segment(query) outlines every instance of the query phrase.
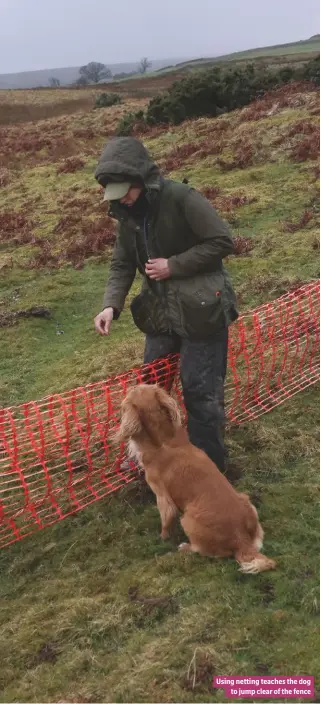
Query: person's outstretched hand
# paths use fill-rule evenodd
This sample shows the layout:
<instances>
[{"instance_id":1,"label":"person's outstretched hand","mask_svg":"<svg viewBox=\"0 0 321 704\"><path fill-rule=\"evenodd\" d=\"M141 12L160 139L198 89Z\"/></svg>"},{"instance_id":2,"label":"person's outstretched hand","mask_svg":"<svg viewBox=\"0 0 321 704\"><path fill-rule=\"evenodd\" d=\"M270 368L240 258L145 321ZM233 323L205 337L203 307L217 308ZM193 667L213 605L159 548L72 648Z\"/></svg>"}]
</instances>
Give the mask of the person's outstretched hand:
<instances>
[{"instance_id":1,"label":"person's outstretched hand","mask_svg":"<svg viewBox=\"0 0 321 704\"><path fill-rule=\"evenodd\" d=\"M164 258L158 258L156 259L150 259L147 263L145 269L147 276L152 279L158 281L164 280L170 278L170 272L168 264L168 260Z\"/></svg>"},{"instance_id":2,"label":"person's outstretched hand","mask_svg":"<svg viewBox=\"0 0 321 704\"><path fill-rule=\"evenodd\" d=\"M113 308L108 307L110 308L106 308L96 316L94 320L95 328L98 333L102 335L109 335L111 325L113 318Z\"/></svg>"}]
</instances>

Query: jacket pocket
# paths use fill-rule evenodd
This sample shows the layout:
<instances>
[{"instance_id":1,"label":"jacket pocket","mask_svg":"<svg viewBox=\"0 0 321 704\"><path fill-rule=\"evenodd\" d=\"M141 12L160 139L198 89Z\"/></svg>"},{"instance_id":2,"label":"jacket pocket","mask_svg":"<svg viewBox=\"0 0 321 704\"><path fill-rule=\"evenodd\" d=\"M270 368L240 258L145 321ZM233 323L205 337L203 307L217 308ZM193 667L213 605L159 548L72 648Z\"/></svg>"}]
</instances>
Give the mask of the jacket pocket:
<instances>
[{"instance_id":1,"label":"jacket pocket","mask_svg":"<svg viewBox=\"0 0 321 704\"><path fill-rule=\"evenodd\" d=\"M221 295L221 291L216 291L216 293L208 297L199 292L191 296L185 295L180 297L180 305L182 317L182 326L188 338L202 340L210 337L222 328L226 327L227 323L224 308L222 304Z\"/></svg>"},{"instance_id":2,"label":"jacket pocket","mask_svg":"<svg viewBox=\"0 0 321 704\"><path fill-rule=\"evenodd\" d=\"M168 328L162 309L161 305L157 298L147 290L144 290L134 298L130 306L132 316L135 324L144 334L155 335L168 332Z\"/></svg>"}]
</instances>

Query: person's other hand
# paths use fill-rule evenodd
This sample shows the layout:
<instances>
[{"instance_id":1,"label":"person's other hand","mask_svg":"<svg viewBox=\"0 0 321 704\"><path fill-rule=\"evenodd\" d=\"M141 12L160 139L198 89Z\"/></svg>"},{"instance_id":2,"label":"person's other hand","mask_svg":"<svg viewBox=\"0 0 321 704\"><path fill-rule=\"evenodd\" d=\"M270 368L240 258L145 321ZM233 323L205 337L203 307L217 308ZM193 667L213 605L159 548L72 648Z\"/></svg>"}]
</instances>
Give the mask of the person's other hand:
<instances>
[{"instance_id":1,"label":"person's other hand","mask_svg":"<svg viewBox=\"0 0 321 704\"><path fill-rule=\"evenodd\" d=\"M167 279L170 277L170 272L168 264L168 260L163 258L158 258L156 259L151 259L146 263L145 271L148 277L154 280L159 281Z\"/></svg>"},{"instance_id":2,"label":"person's other hand","mask_svg":"<svg viewBox=\"0 0 321 704\"><path fill-rule=\"evenodd\" d=\"M98 333L102 335L109 335L111 325L113 318L113 308L110 307L106 308L96 316L94 320L95 328Z\"/></svg>"}]
</instances>

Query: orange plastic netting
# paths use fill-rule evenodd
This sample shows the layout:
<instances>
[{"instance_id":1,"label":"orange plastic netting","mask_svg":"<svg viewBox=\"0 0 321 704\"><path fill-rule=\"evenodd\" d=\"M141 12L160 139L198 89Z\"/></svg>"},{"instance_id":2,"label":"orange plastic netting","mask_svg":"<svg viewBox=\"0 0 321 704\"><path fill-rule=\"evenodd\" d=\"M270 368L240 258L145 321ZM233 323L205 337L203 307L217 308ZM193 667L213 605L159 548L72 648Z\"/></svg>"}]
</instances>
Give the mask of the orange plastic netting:
<instances>
[{"instance_id":1,"label":"orange plastic netting","mask_svg":"<svg viewBox=\"0 0 321 704\"><path fill-rule=\"evenodd\" d=\"M110 436L119 422L120 404L130 386L148 379L162 384L175 394L183 408L182 396L179 379L179 356L172 356L151 365L144 366L90 385L47 397L42 400L0 410L0 546L5 546L62 519L114 491L135 478L135 465L122 470L123 450L110 444ZM226 409L228 422L238 424L255 419L317 381L319 377L319 305L320 285L318 280L303 286L242 316L230 329L228 368L226 387Z\"/></svg>"}]
</instances>

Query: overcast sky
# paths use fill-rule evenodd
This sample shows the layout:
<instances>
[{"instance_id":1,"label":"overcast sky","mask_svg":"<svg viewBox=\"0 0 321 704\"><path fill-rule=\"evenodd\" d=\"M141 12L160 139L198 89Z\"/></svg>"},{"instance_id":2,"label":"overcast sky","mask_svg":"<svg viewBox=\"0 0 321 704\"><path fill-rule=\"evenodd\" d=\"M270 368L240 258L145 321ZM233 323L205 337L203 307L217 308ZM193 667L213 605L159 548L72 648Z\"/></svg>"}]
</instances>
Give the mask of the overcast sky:
<instances>
[{"instance_id":1,"label":"overcast sky","mask_svg":"<svg viewBox=\"0 0 321 704\"><path fill-rule=\"evenodd\" d=\"M138 61L143 55L153 59L210 56L214 56L233 51L307 38L319 31L319 0L314 0L0 0L0 73L81 65L93 60L111 63Z\"/></svg>"}]
</instances>

